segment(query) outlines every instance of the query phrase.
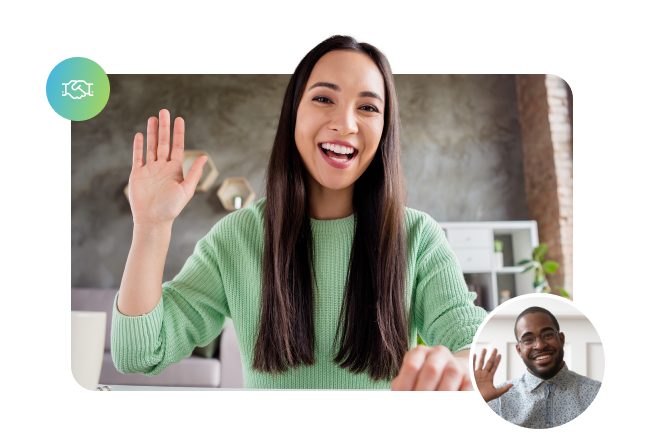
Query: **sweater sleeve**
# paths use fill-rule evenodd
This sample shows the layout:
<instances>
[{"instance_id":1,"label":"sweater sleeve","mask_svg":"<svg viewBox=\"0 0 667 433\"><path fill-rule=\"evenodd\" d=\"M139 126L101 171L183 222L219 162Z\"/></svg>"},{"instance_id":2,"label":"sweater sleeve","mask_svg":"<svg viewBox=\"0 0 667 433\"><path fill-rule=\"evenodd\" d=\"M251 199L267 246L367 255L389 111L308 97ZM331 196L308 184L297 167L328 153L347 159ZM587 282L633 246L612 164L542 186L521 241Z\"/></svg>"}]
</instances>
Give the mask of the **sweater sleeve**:
<instances>
[{"instance_id":1,"label":"sweater sleeve","mask_svg":"<svg viewBox=\"0 0 667 433\"><path fill-rule=\"evenodd\" d=\"M448 347L453 354L470 348L476 331L487 315L483 308L474 306L475 293L470 292L465 282L459 262L448 244L444 232L437 222L425 213L424 222L421 231L419 250L416 268L416 287L414 313L417 329L425 343L430 346L441 345Z\"/></svg>"},{"instance_id":2,"label":"sweater sleeve","mask_svg":"<svg viewBox=\"0 0 667 433\"><path fill-rule=\"evenodd\" d=\"M206 236L197 242L194 252L187 260L183 268L173 280L162 284L162 296L157 306L149 313L135 317L126 316L119 312L117 306L117 296L114 302L111 335L111 353L116 368L123 373L142 373L149 376L156 375L170 365L178 362L191 354L195 346L204 346L220 334L226 316L230 316L221 274L218 255L220 251L216 244L215 227Z\"/></svg>"}]
</instances>

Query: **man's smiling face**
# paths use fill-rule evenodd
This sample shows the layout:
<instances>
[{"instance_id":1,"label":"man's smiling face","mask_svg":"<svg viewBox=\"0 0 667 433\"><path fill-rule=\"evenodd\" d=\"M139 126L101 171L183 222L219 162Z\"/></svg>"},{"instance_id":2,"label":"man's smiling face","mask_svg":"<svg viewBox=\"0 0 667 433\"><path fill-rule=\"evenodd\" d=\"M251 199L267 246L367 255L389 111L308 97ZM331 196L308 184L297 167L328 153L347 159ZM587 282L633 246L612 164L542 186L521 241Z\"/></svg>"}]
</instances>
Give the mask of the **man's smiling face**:
<instances>
[{"instance_id":1,"label":"man's smiling face","mask_svg":"<svg viewBox=\"0 0 667 433\"><path fill-rule=\"evenodd\" d=\"M516 343L516 350L528 369L536 376L546 380L551 378L557 374L565 363L563 362L564 354L563 347L565 338L563 333L559 333L556 326L549 315L537 312L524 315L517 323L516 331L519 341L529 338L533 340L533 344L526 346L520 343ZM541 336L549 332L554 333L553 338L543 341Z\"/></svg>"}]
</instances>

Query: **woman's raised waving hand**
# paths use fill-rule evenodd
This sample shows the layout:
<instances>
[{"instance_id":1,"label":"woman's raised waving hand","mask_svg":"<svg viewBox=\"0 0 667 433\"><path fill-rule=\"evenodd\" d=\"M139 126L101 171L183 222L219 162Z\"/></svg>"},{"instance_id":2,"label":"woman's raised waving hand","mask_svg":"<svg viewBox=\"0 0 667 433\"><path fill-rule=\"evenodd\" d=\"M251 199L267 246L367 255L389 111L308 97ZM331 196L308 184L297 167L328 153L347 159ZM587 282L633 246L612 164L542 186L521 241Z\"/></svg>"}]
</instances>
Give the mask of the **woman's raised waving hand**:
<instances>
[{"instance_id":1,"label":"woman's raised waving hand","mask_svg":"<svg viewBox=\"0 0 667 433\"><path fill-rule=\"evenodd\" d=\"M129 198L135 225L156 226L171 224L194 194L195 188L201 177L207 157L203 156L196 160L184 179L182 165L184 149L184 120L179 117L174 120L173 143L170 156L170 113L164 108L159 114L159 121L154 117L149 118L147 129L147 150L144 165L143 160L143 134L137 133L134 138L132 170L129 181Z\"/></svg>"}]
</instances>

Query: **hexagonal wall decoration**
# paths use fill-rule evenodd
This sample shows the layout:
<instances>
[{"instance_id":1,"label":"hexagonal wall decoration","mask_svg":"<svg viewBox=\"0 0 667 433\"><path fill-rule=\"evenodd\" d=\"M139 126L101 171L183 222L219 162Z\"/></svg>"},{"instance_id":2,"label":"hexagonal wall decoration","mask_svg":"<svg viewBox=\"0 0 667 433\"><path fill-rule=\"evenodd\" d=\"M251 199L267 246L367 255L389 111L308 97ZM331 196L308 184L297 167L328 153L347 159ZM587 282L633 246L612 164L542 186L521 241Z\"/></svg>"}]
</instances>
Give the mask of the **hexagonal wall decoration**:
<instances>
[{"instance_id":1,"label":"hexagonal wall decoration","mask_svg":"<svg viewBox=\"0 0 667 433\"><path fill-rule=\"evenodd\" d=\"M250 204L255 200L255 195L254 191L247 180L243 177L238 177L236 178L226 178L221 186L217 191L217 195L225 209L229 211L232 211L244 208ZM237 207L239 204L238 200L235 200L236 197L240 197L240 207Z\"/></svg>"}]
</instances>

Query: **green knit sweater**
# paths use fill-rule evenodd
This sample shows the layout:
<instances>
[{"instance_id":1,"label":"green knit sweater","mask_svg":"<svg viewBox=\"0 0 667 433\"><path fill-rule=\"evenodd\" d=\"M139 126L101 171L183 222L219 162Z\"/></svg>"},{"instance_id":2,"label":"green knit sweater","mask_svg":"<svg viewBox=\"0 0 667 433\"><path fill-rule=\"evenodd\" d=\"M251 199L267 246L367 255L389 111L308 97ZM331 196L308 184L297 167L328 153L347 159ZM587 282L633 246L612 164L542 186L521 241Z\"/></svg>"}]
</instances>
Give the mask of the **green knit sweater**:
<instances>
[{"instance_id":1,"label":"green knit sweater","mask_svg":"<svg viewBox=\"0 0 667 433\"><path fill-rule=\"evenodd\" d=\"M111 352L116 367L120 372L156 375L170 365L191 354L195 346L204 346L214 339L221 331L226 316L233 320L240 348L245 388L321 388L328 389L389 388L390 381L373 382L367 374L354 374L334 364L332 347L341 309L348 264L355 227L355 215L340 219L324 221L311 219L318 292L314 301L315 347L316 364L309 366L301 366L284 374L273 376L252 369L253 352L261 304L265 198L244 209L231 213L218 222L204 238L197 242L194 252L175 279L163 284L161 300L151 312L137 317L125 316L114 306L111 334ZM406 295L413 309L411 347L415 347L417 331L428 345L444 345L454 353L469 348L477 329L486 316L486 312L472 303L476 295L468 290L459 264L448 244L443 231L435 221L425 213L406 208L408 255Z\"/></svg>"}]
</instances>

